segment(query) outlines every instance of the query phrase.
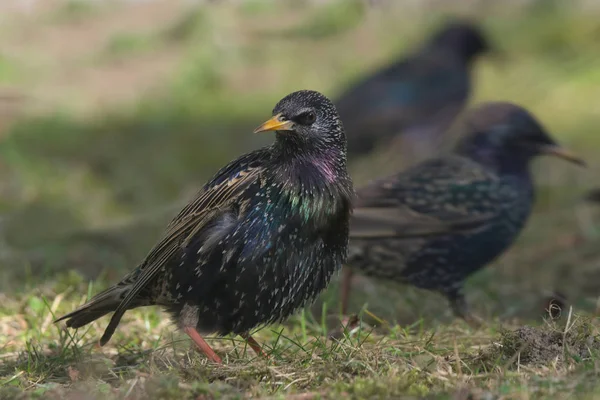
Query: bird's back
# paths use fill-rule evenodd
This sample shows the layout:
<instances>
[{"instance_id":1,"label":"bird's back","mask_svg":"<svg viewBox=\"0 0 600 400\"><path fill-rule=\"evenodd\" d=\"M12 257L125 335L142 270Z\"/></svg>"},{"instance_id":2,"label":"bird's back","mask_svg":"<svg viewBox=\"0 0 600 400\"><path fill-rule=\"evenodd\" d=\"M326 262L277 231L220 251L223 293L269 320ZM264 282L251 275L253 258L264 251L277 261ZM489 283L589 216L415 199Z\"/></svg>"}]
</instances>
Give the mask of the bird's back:
<instances>
[{"instance_id":1,"label":"bird's back","mask_svg":"<svg viewBox=\"0 0 600 400\"><path fill-rule=\"evenodd\" d=\"M469 76L467 66L451 52L440 49L425 49L411 57L394 64L356 84L340 96L337 105L341 117L344 122L348 143L348 153L363 153L370 150L381 140L414 130L432 130L443 133L456 116L463 108L469 93Z\"/></svg>"}]
</instances>

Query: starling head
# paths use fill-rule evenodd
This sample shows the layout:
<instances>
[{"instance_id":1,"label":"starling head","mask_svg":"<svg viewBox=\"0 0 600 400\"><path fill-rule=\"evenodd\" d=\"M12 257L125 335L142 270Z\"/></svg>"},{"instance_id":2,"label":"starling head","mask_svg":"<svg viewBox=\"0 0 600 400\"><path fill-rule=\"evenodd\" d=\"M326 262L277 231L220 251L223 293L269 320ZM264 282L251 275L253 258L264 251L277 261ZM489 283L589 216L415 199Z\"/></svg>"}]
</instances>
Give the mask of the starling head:
<instances>
[{"instance_id":1,"label":"starling head","mask_svg":"<svg viewBox=\"0 0 600 400\"><path fill-rule=\"evenodd\" d=\"M472 23L466 22L457 22L459 21L448 24L434 35L430 42L432 47L440 47L447 48L455 52L467 62L471 61L477 56L491 50L490 44L480 29Z\"/></svg>"},{"instance_id":2,"label":"starling head","mask_svg":"<svg viewBox=\"0 0 600 400\"><path fill-rule=\"evenodd\" d=\"M522 107L507 102L493 102L484 104L467 113L464 118L465 135L459 142L456 148L456 153L463 155L483 164L499 168L501 170L508 168L514 169L526 166L533 157L544 154L554 155L580 165L585 165L582 160L555 142L536 119Z\"/></svg>"},{"instance_id":3,"label":"starling head","mask_svg":"<svg viewBox=\"0 0 600 400\"><path fill-rule=\"evenodd\" d=\"M276 131L278 142L307 150L314 149L336 148L345 150L345 137L342 123L332 102L319 92L308 90L301 90L288 95L278 102L273 111L273 117L254 130L255 133L269 131Z\"/></svg>"}]
</instances>

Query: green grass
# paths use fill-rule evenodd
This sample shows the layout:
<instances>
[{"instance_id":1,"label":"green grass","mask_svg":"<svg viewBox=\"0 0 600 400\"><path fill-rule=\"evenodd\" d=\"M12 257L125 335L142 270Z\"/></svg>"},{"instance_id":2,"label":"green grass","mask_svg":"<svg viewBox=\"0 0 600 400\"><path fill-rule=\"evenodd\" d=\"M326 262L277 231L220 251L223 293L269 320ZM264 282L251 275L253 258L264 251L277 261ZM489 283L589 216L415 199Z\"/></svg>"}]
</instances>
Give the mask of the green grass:
<instances>
[{"instance_id":1,"label":"green grass","mask_svg":"<svg viewBox=\"0 0 600 400\"><path fill-rule=\"evenodd\" d=\"M281 326L265 327L255 335L270 355L270 360L257 359L238 338L209 338L226 362L224 366L209 365L160 310L149 308L127 313L117 333L105 348L94 347L108 321L104 318L74 333L52 323L55 316L69 311L116 280L144 256L174 212L221 165L241 153L273 139L251 135L252 129L267 117L276 101L292 89L313 88L334 96L353 80L411 48L457 5L438 12L401 7L393 2L382 8L367 9L362 2L330 2L314 7L301 2L249 1L239 5L223 2L196 9L183 9L176 18L138 30L122 25L78 55L44 66L45 50L21 39L23 51L0 55L0 83L28 94L61 75L81 79L81 71L91 67L126 74L128 79L101 82L116 92L143 72L144 63L169 58L178 60L167 77L139 93L137 102L122 102L116 93L112 108L95 108L93 82L81 81L81 92L49 84L50 104L35 98L27 112L2 134L0 156L0 398L129 398L195 399L260 397L301 399L334 398L405 398L480 399L593 398L598 395L598 322L594 317L599 287L598 210L579 201L583 193L600 182L599 139L600 58L597 53L600 15L558 2L519 9L496 5L494 13L473 9L469 14L481 22L508 59L502 66L485 57L477 63L472 103L488 100L511 100L529 107L556 137L588 160L590 167L584 172L555 159L540 160L533 166L539 190L534 214L517 244L503 257L467 282L467 298L487 324L476 331L451 316L444 298L432 293L394 284L357 279L350 309L363 317L362 331L335 343L324 333L337 326L338 293L336 281L314 306ZM38 28L55 29L94 25L97 17L105 21L127 10L71 2L41 17ZM351 172L357 184L403 166L397 155L383 152L367 160L352 161ZM575 311L555 322L545 321L543 300L553 289L564 293ZM16 21L0 33L18 42ZM548 349L547 358L535 359L541 348Z\"/></svg>"},{"instance_id":2,"label":"green grass","mask_svg":"<svg viewBox=\"0 0 600 400\"><path fill-rule=\"evenodd\" d=\"M77 22L82 21L98 13L98 7L94 4L86 1L78 0L68 0L53 9L50 17L54 22L63 23Z\"/></svg>"},{"instance_id":3,"label":"green grass","mask_svg":"<svg viewBox=\"0 0 600 400\"><path fill-rule=\"evenodd\" d=\"M323 5L316 7L305 17L305 21L301 23L297 26L283 31L279 34L270 32L271 35L292 38L322 39L330 36L337 35L356 27L364 18L366 10L365 2L353 0L345 1L338 1L328 2Z\"/></svg>"},{"instance_id":4,"label":"green grass","mask_svg":"<svg viewBox=\"0 0 600 400\"><path fill-rule=\"evenodd\" d=\"M18 75L17 73L18 67L7 57L0 55L0 83L12 82Z\"/></svg>"}]
</instances>

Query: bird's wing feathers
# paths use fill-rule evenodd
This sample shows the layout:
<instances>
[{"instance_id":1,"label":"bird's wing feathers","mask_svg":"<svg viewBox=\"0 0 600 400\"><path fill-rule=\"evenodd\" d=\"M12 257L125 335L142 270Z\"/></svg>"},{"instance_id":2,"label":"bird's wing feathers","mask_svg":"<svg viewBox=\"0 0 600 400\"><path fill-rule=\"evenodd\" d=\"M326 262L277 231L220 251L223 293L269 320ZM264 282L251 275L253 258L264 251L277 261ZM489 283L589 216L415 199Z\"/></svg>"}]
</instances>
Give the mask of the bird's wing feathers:
<instances>
[{"instance_id":1,"label":"bird's wing feathers","mask_svg":"<svg viewBox=\"0 0 600 400\"><path fill-rule=\"evenodd\" d=\"M496 177L474 163L459 157L449 157L423 163L398 175L373 182L357 191L358 196L351 222L351 238L409 237L435 235L452 232L476 229L486 224L498 215L499 209L495 206L496 202L485 198L496 195L498 191L494 190L499 183ZM481 199L486 206L481 206ZM474 197L480 200L473 201Z\"/></svg>"},{"instance_id":2,"label":"bird's wing feathers","mask_svg":"<svg viewBox=\"0 0 600 400\"><path fill-rule=\"evenodd\" d=\"M194 201L188 205L173 219L159 243L151 250L140 266L122 280L119 285L127 285L132 287L117 308L100 342L105 344L112 335L122 316L130 304L135 298L159 272L169 260L173 258L181 248L186 246L193 237L198 234L213 220L223 214L230 211L231 206L249 185L256 183L259 179L263 169L258 152L254 152L235 161L225 167L203 188Z\"/></svg>"},{"instance_id":3,"label":"bird's wing feathers","mask_svg":"<svg viewBox=\"0 0 600 400\"><path fill-rule=\"evenodd\" d=\"M233 193L238 191L244 187L256 177L254 174L263 166L261 161L264 157L265 150L261 149L245 155L230 163L221 169L200 191L196 196L195 200L190 203L180 211L178 215L171 221L169 228L182 220L199 211L203 211L225 199Z\"/></svg>"},{"instance_id":4,"label":"bird's wing feathers","mask_svg":"<svg viewBox=\"0 0 600 400\"><path fill-rule=\"evenodd\" d=\"M459 231L465 231L477 228L488 221L489 216L473 217L461 217L441 219L421 213L416 212L408 207L399 207L395 208L361 208L354 211L352 218L350 237L356 239L370 239L395 237L400 238L407 238L433 236Z\"/></svg>"}]
</instances>

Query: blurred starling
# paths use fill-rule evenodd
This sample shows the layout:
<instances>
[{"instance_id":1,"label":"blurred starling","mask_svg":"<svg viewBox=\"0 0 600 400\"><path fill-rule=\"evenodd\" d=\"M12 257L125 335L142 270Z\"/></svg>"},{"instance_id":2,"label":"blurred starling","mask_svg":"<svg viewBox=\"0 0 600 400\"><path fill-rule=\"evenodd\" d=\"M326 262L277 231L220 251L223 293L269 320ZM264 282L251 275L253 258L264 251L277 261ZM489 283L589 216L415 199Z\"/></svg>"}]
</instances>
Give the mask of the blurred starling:
<instances>
[{"instance_id":1,"label":"blurred starling","mask_svg":"<svg viewBox=\"0 0 600 400\"><path fill-rule=\"evenodd\" d=\"M408 139L411 150L425 150L430 148L438 135L446 131L465 105L470 92L470 66L477 56L489 50L489 45L482 32L474 25L464 22L455 22L447 25L433 36L424 46L411 55L381 70L357 83L340 96L336 104L338 111L344 123L348 140L348 152L350 156L367 154L380 142L389 140L401 133Z\"/></svg>"},{"instance_id":2,"label":"blurred starling","mask_svg":"<svg viewBox=\"0 0 600 400\"><path fill-rule=\"evenodd\" d=\"M470 322L476 321L469 313L462 289L464 280L503 253L515 240L529 217L534 199L534 188L528 166L533 157L543 154L552 154L580 164L584 163L566 151L553 140L531 114L522 108L508 103L487 103L466 114L461 138L451 155L423 162L400 174L376 181L358 190L354 214L351 220L350 245L348 265L370 276L397 281L440 292L448 298L455 313ZM396 221L402 227L408 219L415 221L422 220L425 228L438 220L460 225L461 219L481 221L470 230L436 235L426 238L402 239L395 236L393 226ZM351 273L347 268L343 282L342 309L345 314Z\"/></svg>"},{"instance_id":3,"label":"blurred starling","mask_svg":"<svg viewBox=\"0 0 600 400\"><path fill-rule=\"evenodd\" d=\"M343 127L333 104L318 92L304 90L287 95L275 106L272 117L254 132L276 131L276 140L272 145L244 155L224 167L204 187L195 200L185 207L169 225L164 236L141 263L119 283L103 292L73 312L58 319L66 319L67 327L78 328L114 311L112 318L100 341L103 346L112 336L126 310L142 306L157 305L165 307L174 320L212 361L220 363L220 359L203 339L200 333L240 334L258 354L262 354L260 347L248 334L256 326L281 321L316 297L328 284L334 272L340 269L346 258L353 187L346 169L346 142Z\"/></svg>"},{"instance_id":4,"label":"blurred starling","mask_svg":"<svg viewBox=\"0 0 600 400\"><path fill-rule=\"evenodd\" d=\"M588 191L584 197L584 200L594 203L600 203L600 188L595 188L589 191Z\"/></svg>"}]
</instances>

